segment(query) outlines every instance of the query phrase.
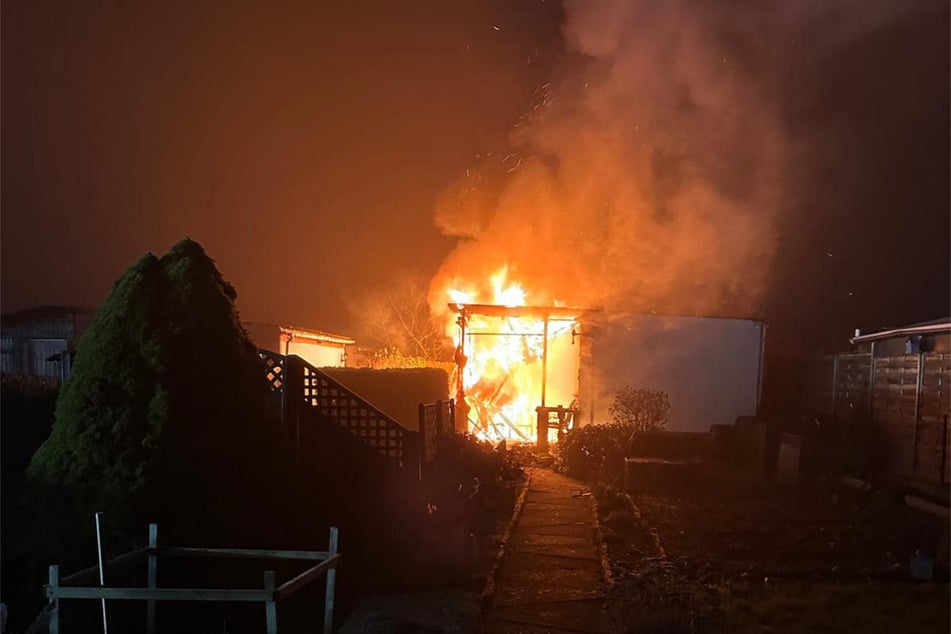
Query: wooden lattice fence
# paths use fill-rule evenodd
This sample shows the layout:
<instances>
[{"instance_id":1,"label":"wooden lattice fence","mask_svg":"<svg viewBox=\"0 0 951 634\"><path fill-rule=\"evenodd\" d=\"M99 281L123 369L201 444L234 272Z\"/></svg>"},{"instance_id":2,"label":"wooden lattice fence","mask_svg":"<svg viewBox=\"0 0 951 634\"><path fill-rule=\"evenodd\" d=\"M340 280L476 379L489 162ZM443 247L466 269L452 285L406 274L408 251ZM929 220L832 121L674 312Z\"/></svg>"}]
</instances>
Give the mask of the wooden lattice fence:
<instances>
[{"instance_id":1,"label":"wooden lattice fence","mask_svg":"<svg viewBox=\"0 0 951 634\"><path fill-rule=\"evenodd\" d=\"M440 400L435 402L419 404L419 422L423 443L423 462L427 463L433 460L438 449L439 438L454 434L454 425L455 415L454 400Z\"/></svg>"},{"instance_id":2,"label":"wooden lattice fence","mask_svg":"<svg viewBox=\"0 0 951 634\"><path fill-rule=\"evenodd\" d=\"M263 349L258 352L260 357L264 363L265 369L265 376L274 391L282 391L284 382L285 364L285 357L277 353Z\"/></svg>"},{"instance_id":3,"label":"wooden lattice fence","mask_svg":"<svg viewBox=\"0 0 951 634\"><path fill-rule=\"evenodd\" d=\"M296 356L286 356L260 349L259 354L263 362L265 376L274 392L280 395L282 417L293 438L296 449L300 451L301 437L301 407L317 412L326 420L343 427L387 458L400 468L415 470L419 475L423 466L434 458L440 435L453 433L454 406L451 400L420 405L419 431L411 431L335 379Z\"/></svg>"},{"instance_id":4,"label":"wooden lattice fence","mask_svg":"<svg viewBox=\"0 0 951 634\"><path fill-rule=\"evenodd\" d=\"M327 418L342 426L402 468L413 466L419 459L419 433L410 431L338 382L314 367L304 363L302 367L302 396L305 404L316 409Z\"/></svg>"}]
</instances>

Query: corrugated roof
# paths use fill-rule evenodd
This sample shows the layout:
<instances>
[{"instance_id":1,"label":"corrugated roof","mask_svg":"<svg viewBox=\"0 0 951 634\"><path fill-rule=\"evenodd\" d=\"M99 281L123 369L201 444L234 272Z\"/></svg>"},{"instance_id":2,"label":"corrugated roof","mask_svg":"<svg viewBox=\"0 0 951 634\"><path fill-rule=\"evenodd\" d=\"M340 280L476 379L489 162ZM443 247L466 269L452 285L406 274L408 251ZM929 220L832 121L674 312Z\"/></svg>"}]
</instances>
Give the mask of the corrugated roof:
<instances>
[{"instance_id":1,"label":"corrugated roof","mask_svg":"<svg viewBox=\"0 0 951 634\"><path fill-rule=\"evenodd\" d=\"M939 332L951 331L951 317L946 317L896 328L884 329L877 332L857 336L850 339L851 344L874 341L889 338L915 334L918 335Z\"/></svg>"},{"instance_id":2,"label":"corrugated roof","mask_svg":"<svg viewBox=\"0 0 951 634\"><path fill-rule=\"evenodd\" d=\"M336 334L309 328L305 328L294 326L280 326L281 333L290 335L294 338L309 339L319 342L323 342L341 344L354 344L356 340L345 335Z\"/></svg>"}]
</instances>

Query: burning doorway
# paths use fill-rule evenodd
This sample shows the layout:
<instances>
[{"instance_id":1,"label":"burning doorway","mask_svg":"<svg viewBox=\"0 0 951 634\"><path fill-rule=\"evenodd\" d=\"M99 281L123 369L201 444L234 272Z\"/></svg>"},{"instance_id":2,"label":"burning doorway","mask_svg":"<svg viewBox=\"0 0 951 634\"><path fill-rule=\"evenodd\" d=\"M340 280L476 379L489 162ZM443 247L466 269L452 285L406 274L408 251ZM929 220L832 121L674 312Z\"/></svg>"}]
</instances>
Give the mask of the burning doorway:
<instances>
[{"instance_id":1,"label":"burning doorway","mask_svg":"<svg viewBox=\"0 0 951 634\"><path fill-rule=\"evenodd\" d=\"M538 443L543 447L556 438L559 431L571 426L577 413L580 358L580 346L576 341L582 309L567 307L467 303L459 301L448 306L456 315L456 390L457 416L462 418L468 431L483 439Z\"/></svg>"}]
</instances>

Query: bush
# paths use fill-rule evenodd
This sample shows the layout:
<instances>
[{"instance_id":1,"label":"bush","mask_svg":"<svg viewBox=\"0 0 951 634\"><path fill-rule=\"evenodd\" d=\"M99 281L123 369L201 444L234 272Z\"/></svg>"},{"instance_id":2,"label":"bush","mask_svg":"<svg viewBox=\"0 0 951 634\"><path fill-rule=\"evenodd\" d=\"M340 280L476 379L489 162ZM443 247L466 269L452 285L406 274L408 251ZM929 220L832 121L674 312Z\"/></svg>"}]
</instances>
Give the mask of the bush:
<instances>
[{"instance_id":1,"label":"bush","mask_svg":"<svg viewBox=\"0 0 951 634\"><path fill-rule=\"evenodd\" d=\"M459 526L468 534L483 534L492 530L498 510L509 505L514 499L515 488L524 476L524 471L503 443L494 448L489 442L480 442L470 435L455 434L440 439L437 455L427 468L426 489L425 493L437 513L445 514L450 522Z\"/></svg>"},{"instance_id":2,"label":"bush","mask_svg":"<svg viewBox=\"0 0 951 634\"><path fill-rule=\"evenodd\" d=\"M558 468L573 477L590 481L615 483L623 475L623 460L627 444L632 432L632 426L617 423L589 425L573 429L563 436L557 446L558 456Z\"/></svg>"},{"instance_id":3,"label":"bush","mask_svg":"<svg viewBox=\"0 0 951 634\"><path fill-rule=\"evenodd\" d=\"M643 389L636 389L630 386L626 386L616 394L615 399L610 408L614 423L627 427L631 433L650 431L663 431L669 418L670 406L669 398L666 392Z\"/></svg>"},{"instance_id":4,"label":"bush","mask_svg":"<svg viewBox=\"0 0 951 634\"><path fill-rule=\"evenodd\" d=\"M666 392L637 389L628 386L618 392L610 409L614 423L588 425L570 430L558 443L558 468L571 476L617 487L623 479L624 458L632 436L646 432L663 430L669 417L670 403Z\"/></svg>"},{"instance_id":5,"label":"bush","mask_svg":"<svg viewBox=\"0 0 951 634\"><path fill-rule=\"evenodd\" d=\"M235 305L236 291L222 276L200 245L186 238L161 259L147 253L119 278L79 343L73 372L59 394L51 437L35 452L28 469L26 486L34 516L32 540L33 563L39 568L56 561L68 570L87 561L94 540L91 520L96 511L104 511L104 540L114 553L140 543L147 522L158 521L167 542L246 543L258 533L275 501L274 492L278 481L280 429L257 353L241 325Z\"/></svg>"},{"instance_id":6,"label":"bush","mask_svg":"<svg viewBox=\"0 0 951 634\"><path fill-rule=\"evenodd\" d=\"M28 539L31 531L27 517L28 508L22 491L26 468L32 455L48 436L53 425L55 405L59 388L58 381L6 374L0 377L0 401L3 427L0 460L0 515L3 519L2 542L0 549L0 599L7 605L18 607L26 603L38 610L41 594L35 587L24 588L23 579L30 569L24 544ZM13 611L8 628L25 629L33 615Z\"/></svg>"}]
</instances>

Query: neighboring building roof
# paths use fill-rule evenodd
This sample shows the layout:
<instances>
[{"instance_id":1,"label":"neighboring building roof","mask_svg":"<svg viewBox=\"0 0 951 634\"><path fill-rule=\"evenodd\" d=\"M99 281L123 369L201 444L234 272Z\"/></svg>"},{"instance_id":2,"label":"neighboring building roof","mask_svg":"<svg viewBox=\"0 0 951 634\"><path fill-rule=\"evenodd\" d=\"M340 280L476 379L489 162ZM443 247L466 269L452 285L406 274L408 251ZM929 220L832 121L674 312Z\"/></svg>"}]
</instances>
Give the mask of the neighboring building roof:
<instances>
[{"instance_id":1,"label":"neighboring building roof","mask_svg":"<svg viewBox=\"0 0 951 634\"><path fill-rule=\"evenodd\" d=\"M303 339L310 340L314 343L326 343L342 345L350 345L355 343L355 339L345 335L331 333L315 329L267 322L244 322L245 327L249 329L254 328L262 328L266 329L271 333L279 333L281 338L286 337L291 340L298 339Z\"/></svg>"},{"instance_id":2,"label":"neighboring building roof","mask_svg":"<svg viewBox=\"0 0 951 634\"><path fill-rule=\"evenodd\" d=\"M947 317L901 327L882 330L878 332L855 336L849 340L853 344L909 335L918 335L941 332L951 332L951 317Z\"/></svg>"},{"instance_id":3,"label":"neighboring building roof","mask_svg":"<svg viewBox=\"0 0 951 634\"><path fill-rule=\"evenodd\" d=\"M94 309L71 306L48 306L32 307L0 315L0 324L5 327L13 327L56 319L72 319L77 316L90 317L95 313Z\"/></svg>"},{"instance_id":4,"label":"neighboring building roof","mask_svg":"<svg viewBox=\"0 0 951 634\"><path fill-rule=\"evenodd\" d=\"M355 343L355 339L344 335L335 334L313 329L293 326L280 326L281 334L290 336L293 339L307 339L312 340L316 343L329 343L349 345Z\"/></svg>"}]
</instances>

